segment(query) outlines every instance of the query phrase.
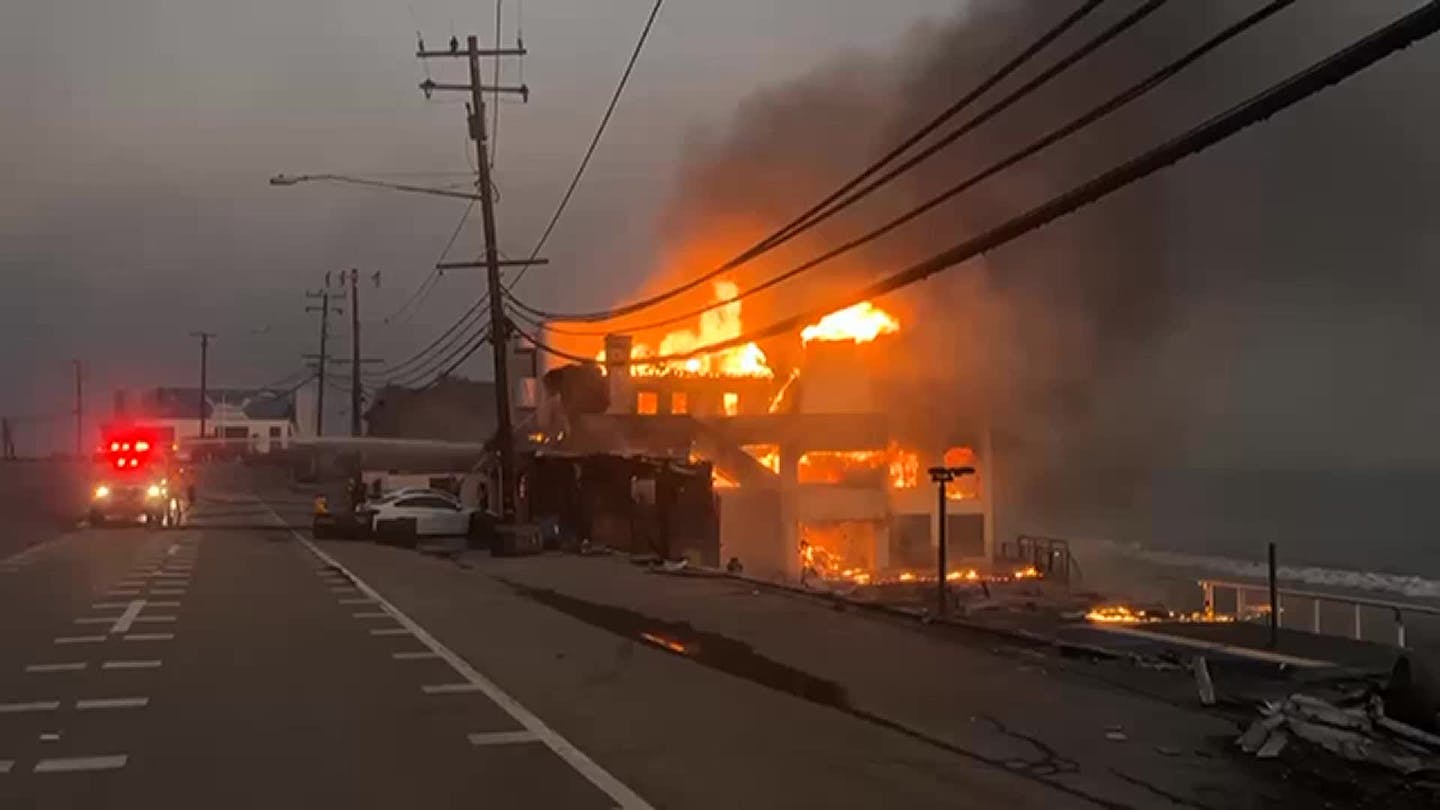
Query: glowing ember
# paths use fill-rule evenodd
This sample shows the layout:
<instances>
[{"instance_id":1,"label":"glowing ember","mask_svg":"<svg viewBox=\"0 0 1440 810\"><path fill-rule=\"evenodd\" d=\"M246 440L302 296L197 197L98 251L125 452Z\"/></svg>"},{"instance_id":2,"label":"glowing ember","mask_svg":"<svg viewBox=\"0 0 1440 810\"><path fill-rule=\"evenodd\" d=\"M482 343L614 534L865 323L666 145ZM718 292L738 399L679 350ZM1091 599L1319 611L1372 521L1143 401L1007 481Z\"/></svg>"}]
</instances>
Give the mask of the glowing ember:
<instances>
[{"instance_id":1,"label":"glowing ember","mask_svg":"<svg viewBox=\"0 0 1440 810\"><path fill-rule=\"evenodd\" d=\"M656 634L642 631L641 636L646 641L675 653L684 655L689 653L686 645L681 642Z\"/></svg>"},{"instance_id":2,"label":"glowing ember","mask_svg":"<svg viewBox=\"0 0 1440 810\"><path fill-rule=\"evenodd\" d=\"M897 333L900 328L899 321L885 311L875 307L871 302L866 301L824 316L818 323L805 327L801 334L803 342L808 343L813 340L826 341L850 341L861 343L874 341L879 335Z\"/></svg>"},{"instance_id":3,"label":"glowing ember","mask_svg":"<svg viewBox=\"0 0 1440 810\"><path fill-rule=\"evenodd\" d=\"M917 577L913 572L906 571L901 573L898 577L899 582L911 582L916 581Z\"/></svg>"},{"instance_id":4,"label":"glowing ember","mask_svg":"<svg viewBox=\"0 0 1440 810\"><path fill-rule=\"evenodd\" d=\"M919 457L917 453L903 450L893 443L889 449L889 483L892 488L899 489L908 489L916 487L919 483L920 469Z\"/></svg>"},{"instance_id":5,"label":"glowing ember","mask_svg":"<svg viewBox=\"0 0 1440 810\"><path fill-rule=\"evenodd\" d=\"M1015 570L1012 576L1016 579L1037 579L1041 577L1040 572L1033 566L1028 566L1022 569Z\"/></svg>"},{"instance_id":6,"label":"glowing ember","mask_svg":"<svg viewBox=\"0 0 1440 810\"><path fill-rule=\"evenodd\" d=\"M641 360L650 357L687 353L705 345L738 337L742 332L741 301L733 300L739 293L738 285L729 281L717 281L714 285L714 302L729 302L701 314L697 330L683 329L667 333L656 348L637 342L632 347L632 360ZM632 365L633 376L687 376L769 378L775 377L764 353L754 342L696 357L648 365ZM602 349L596 358L603 364L606 355Z\"/></svg>"},{"instance_id":7,"label":"glowing ember","mask_svg":"<svg viewBox=\"0 0 1440 810\"><path fill-rule=\"evenodd\" d=\"M762 465L774 473L779 474L779 446L772 444L758 444L754 445L743 445L742 449Z\"/></svg>"},{"instance_id":8,"label":"glowing ember","mask_svg":"<svg viewBox=\"0 0 1440 810\"><path fill-rule=\"evenodd\" d=\"M1143 614L1139 613L1124 605L1111 605L1092 608L1086 615L1087 620L1099 623L1138 623L1146 621L1153 621L1153 619L1147 619Z\"/></svg>"}]
</instances>

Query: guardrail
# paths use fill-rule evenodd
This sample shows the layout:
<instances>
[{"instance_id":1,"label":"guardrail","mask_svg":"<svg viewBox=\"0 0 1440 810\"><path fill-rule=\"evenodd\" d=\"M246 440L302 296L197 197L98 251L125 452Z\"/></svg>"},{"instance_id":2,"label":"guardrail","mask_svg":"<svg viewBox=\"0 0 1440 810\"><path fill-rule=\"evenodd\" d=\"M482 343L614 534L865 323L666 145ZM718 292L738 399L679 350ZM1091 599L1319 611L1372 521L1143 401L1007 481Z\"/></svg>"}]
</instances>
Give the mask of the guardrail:
<instances>
[{"instance_id":1,"label":"guardrail","mask_svg":"<svg viewBox=\"0 0 1440 810\"><path fill-rule=\"evenodd\" d=\"M1078 562L1070 550L1069 540L1030 535L1018 535L1013 542L1001 542L997 558L1006 562L1030 564L1047 579L1068 584L1072 578L1079 579L1081 574Z\"/></svg>"},{"instance_id":2,"label":"guardrail","mask_svg":"<svg viewBox=\"0 0 1440 810\"><path fill-rule=\"evenodd\" d=\"M1325 603L1348 605L1353 609L1353 638L1363 641L1362 608L1372 608L1392 611L1396 633L1396 645L1402 648L1406 646L1405 613L1440 616L1440 607L1427 605L1278 587L1276 608L1279 622L1283 624L1283 606L1286 596L1311 601L1310 631L1321 635L1321 605ZM1237 618L1244 618L1247 591L1267 592L1268 585L1249 582L1213 579L1203 579L1198 582L1204 593L1204 610L1207 616L1215 615L1215 590L1231 590L1235 592ZM1262 600L1268 609L1268 596Z\"/></svg>"}]
</instances>

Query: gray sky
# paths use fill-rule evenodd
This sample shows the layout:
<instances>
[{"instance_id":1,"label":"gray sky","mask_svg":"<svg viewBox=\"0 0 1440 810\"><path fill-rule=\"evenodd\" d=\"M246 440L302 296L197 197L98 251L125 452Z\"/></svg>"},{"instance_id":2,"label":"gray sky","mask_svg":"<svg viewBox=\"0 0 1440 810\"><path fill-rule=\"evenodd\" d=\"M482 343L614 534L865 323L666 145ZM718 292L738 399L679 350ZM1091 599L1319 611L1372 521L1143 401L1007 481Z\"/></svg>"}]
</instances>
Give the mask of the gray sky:
<instances>
[{"instance_id":1,"label":"gray sky","mask_svg":"<svg viewBox=\"0 0 1440 810\"><path fill-rule=\"evenodd\" d=\"M138 0L127 2L12 0L0 7L0 270L7 282L0 321L1 413L68 408L70 357L89 363L94 411L112 385L190 384L199 350L185 333L198 328L219 332L210 366L216 385L261 384L293 370L316 336L301 295L329 270L355 266L386 275L382 290L365 289L367 323L392 311L424 277L464 208L460 202L323 185L276 189L265 184L273 173L458 172L468 166L459 98L426 102L414 85L425 75L412 54L417 27L438 47L454 32L492 31L494 8L486 3ZM1440 168L1430 144L1440 140L1439 42L1427 41L1346 85L1166 175L1146 191L1172 308L1125 362L1105 368L1115 400L1092 406L1117 437L1143 443L1165 433L1183 459L1204 464L1432 463L1440 457L1433 421L1440 407L1430 354L1438 336L1427 315L1439 252L1427 214L1440 206ZM625 298L650 267L663 242L655 226L681 182L681 159L690 144L723 140L741 104L758 92L777 93L857 52L892 61L930 40L905 38L926 20L935 25L968 8L961 0L725 0L669 0L580 193L546 251L555 266L535 271L522 290L529 301L585 309ZM621 70L650 6L649 0L526 0L523 7L531 104L504 103L497 143L502 249L526 253L558 198ZM1292 17L1225 52L1222 69L1200 71L1170 90L1172 99L1083 141L1074 154L1126 154L1214 112L1418 3L1327 0L1285 12ZM369 328L373 352L398 360L425 344L476 299L480 278L456 273L410 319ZM1131 48L1170 53L1199 34L1170 8ZM1110 209L1098 208L1038 238L1021 259L1065 249ZM1137 400L1149 412L1167 406L1186 418L1136 425ZM1102 164L1080 161L1039 184L1070 182ZM1207 5L1222 19L1258 4L1237 1ZM453 252L461 257L478 249L478 228L471 227ZM520 0L505 0L507 39L514 36ZM458 64L434 63L434 76L458 76Z\"/></svg>"},{"instance_id":2,"label":"gray sky","mask_svg":"<svg viewBox=\"0 0 1440 810\"><path fill-rule=\"evenodd\" d=\"M213 378L224 384L259 384L291 371L314 337L300 294L327 270L353 266L385 272L385 289L367 292L366 321L389 312L421 281L461 214L463 202L326 186L271 189L265 182L272 173L464 171L469 165L459 98L426 102L415 85L425 75L413 54L417 27L438 47L454 32L493 32L493 4L475 2L308 0L235 3L153 0L126 2L15 0L0 7L0 177L0 270L7 280L0 357L11 385L0 391L0 413L66 408L70 357L88 362L94 387L191 382L199 351L184 334L200 327L220 332L212 357ZM861 2L836 15L831 0L675 2L664 8L603 147L547 252L557 266L526 287L539 299L564 289L567 306L597 305L615 297L608 276L648 261L651 220L665 197L678 151L691 128L723 120L756 85L797 74L847 48L884 48L923 15L948 12L955 0L910 0L893 8ZM501 244L507 252L527 252L556 202L612 90L651 4L646 0L524 0L525 81L534 89L530 105L503 104L498 142ZM414 319L392 330L373 329L377 352L397 360L425 344L475 298L479 277L449 277ZM521 0L504 0L506 39L514 37ZM478 228L471 228L456 247L461 256L478 248ZM457 76L458 64L435 63L433 74Z\"/></svg>"}]
</instances>

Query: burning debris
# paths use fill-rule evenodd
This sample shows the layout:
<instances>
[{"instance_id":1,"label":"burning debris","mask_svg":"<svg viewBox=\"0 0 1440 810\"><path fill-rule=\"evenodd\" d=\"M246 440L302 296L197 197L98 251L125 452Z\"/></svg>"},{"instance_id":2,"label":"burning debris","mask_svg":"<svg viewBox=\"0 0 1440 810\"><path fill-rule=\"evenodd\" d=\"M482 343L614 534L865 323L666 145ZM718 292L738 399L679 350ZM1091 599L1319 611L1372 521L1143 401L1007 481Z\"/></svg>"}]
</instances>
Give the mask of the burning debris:
<instances>
[{"instance_id":1,"label":"burning debris","mask_svg":"<svg viewBox=\"0 0 1440 810\"><path fill-rule=\"evenodd\" d=\"M881 335L898 333L900 329L899 321L885 311L876 307L868 300L826 315L818 322L804 328L801 333L803 343L814 341L852 341L857 344L871 342Z\"/></svg>"},{"instance_id":2,"label":"burning debris","mask_svg":"<svg viewBox=\"0 0 1440 810\"><path fill-rule=\"evenodd\" d=\"M743 332L742 303L736 299L739 293L738 285L730 281L722 280L714 283L714 302L720 305L701 314L696 329L680 329L669 332L661 339L657 350L644 343L634 343L631 353L632 359L641 360L645 358L686 353L705 345L738 337ZM764 352L753 342L693 358L632 366L631 373L638 377L689 376L772 379L775 375ZM596 357L603 367L607 353L603 350Z\"/></svg>"}]
</instances>

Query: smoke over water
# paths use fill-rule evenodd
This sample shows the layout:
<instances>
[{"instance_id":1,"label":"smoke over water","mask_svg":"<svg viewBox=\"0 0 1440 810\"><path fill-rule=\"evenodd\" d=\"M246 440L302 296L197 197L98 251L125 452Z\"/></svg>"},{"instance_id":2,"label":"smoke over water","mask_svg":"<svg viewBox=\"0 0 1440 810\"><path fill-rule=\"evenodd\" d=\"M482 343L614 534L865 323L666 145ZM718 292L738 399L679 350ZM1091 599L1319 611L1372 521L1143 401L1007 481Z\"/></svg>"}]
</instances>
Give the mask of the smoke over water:
<instances>
[{"instance_id":1,"label":"smoke over water","mask_svg":"<svg viewBox=\"0 0 1440 810\"><path fill-rule=\"evenodd\" d=\"M1415 413L1400 413L1393 436L1336 435L1366 408L1328 369L1255 359L1247 341L1314 340L1324 353L1358 345L1356 335L1337 336L1327 291L1354 286L1354 267L1328 266L1296 241L1326 239L1324 223L1354 225L1354 206L1309 184L1337 145L1385 164L1419 158L1421 140L1403 146L1355 127L1329 127L1380 82L1403 85L1437 64L1429 47L1418 66L1401 60L1271 124L994 252L881 301L905 323L892 371L935 382L927 422L990 421L996 434L1001 536L1036 530L1250 554L1252 544L1287 532L1287 516L1267 514L1244 526L1216 520L1224 504L1201 505L1197 514L1158 514L1166 486L1191 486L1176 470L1228 467L1311 470L1338 463L1368 469L1436 462L1440 446L1402 433ZM663 228L664 243L645 293L661 290L720 263L803 211L982 80L1074 7L1046 2L971 2L910 32L889 54L842 54L808 75L759 91L720 129L695 131ZM743 303L748 329L818 303L975 235L1203 120L1394 17L1394 7L1362 12L1294 9L1275 17L1144 100L870 245ZM730 276L743 288L877 225L1083 112L1255 8L1245 3L1173 3L1047 86L864 202ZM957 120L964 120L1135 6L1109 3ZM1430 331L1418 310L1405 311L1400 332L1367 335L1365 346L1424 367L1403 329ZM1258 277L1293 281L1303 273L1313 300L1282 302ZM779 371L795 361L798 339L761 344ZM1311 536L1302 554L1334 559L1340 538ZM1375 219L1388 243L1418 238L1400 222ZM1432 99L1414 114L1432 124L1440 107ZM1383 363L1365 372L1388 382L1398 368ZM708 301L713 291L701 288L675 309ZM1376 298L1381 312L1417 291ZM1440 402L1433 383L1418 391L1424 402Z\"/></svg>"}]
</instances>

